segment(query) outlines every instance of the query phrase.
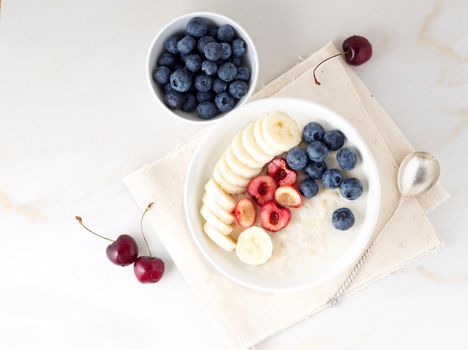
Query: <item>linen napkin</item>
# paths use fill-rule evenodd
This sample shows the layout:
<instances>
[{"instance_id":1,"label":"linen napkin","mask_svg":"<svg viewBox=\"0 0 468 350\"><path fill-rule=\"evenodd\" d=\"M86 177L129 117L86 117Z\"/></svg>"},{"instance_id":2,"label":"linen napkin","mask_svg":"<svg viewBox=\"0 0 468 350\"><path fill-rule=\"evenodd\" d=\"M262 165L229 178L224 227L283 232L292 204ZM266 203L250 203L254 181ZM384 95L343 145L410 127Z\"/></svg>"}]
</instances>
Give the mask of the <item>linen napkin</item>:
<instances>
[{"instance_id":1,"label":"linen napkin","mask_svg":"<svg viewBox=\"0 0 468 350\"><path fill-rule=\"evenodd\" d=\"M194 150L206 131L206 129L183 142L167 156L148 165L126 177L124 181L142 210L150 201L157 200L157 209L148 212L148 219L202 306L230 347L237 350L244 350L279 332L325 308L327 301L346 277L347 273L323 284L298 292L277 294L254 291L236 284L215 270L203 257L192 239L185 221L183 205L183 185L188 163ZM396 181L398 164L406 154L412 151L412 147L379 104L352 70L340 58L332 60L321 66L318 75L322 85L315 85L311 72L318 62L338 52L334 45L330 43L276 79L256 93L252 99L265 98L271 96L293 96L318 102L338 112L352 123L366 140L374 155L381 175L382 199L381 210L378 223L374 234L378 233L395 208L398 200ZM398 209L380 237L371 255L348 293L353 292L380 278L384 277L417 258L441 247L442 242L424 213L438 206L449 195L441 185L437 184L433 189L418 200L414 199L408 200Z\"/></svg>"}]
</instances>

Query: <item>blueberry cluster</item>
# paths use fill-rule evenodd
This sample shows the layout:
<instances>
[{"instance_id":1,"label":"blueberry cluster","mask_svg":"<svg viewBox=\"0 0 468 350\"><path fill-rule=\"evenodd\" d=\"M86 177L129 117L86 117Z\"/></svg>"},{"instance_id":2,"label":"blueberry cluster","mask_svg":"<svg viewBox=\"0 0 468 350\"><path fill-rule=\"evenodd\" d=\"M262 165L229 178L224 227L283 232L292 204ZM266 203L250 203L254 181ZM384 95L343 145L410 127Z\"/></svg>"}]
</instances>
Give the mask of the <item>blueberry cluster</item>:
<instances>
[{"instance_id":1,"label":"blueberry cluster","mask_svg":"<svg viewBox=\"0 0 468 350\"><path fill-rule=\"evenodd\" d=\"M233 27L227 24L220 26L212 26L203 18L195 17L189 20L184 34L178 33L171 36L165 41L165 50L157 60L157 66L154 70L152 76L153 80L162 87L164 94L164 102L170 109L179 109L185 112L192 112L196 110L199 117L203 119L210 119L221 113L231 111L239 99L246 95L249 89L250 69L244 65L242 59L247 50L247 44L243 39L237 36Z\"/></svg>"},{"instance_id":2,"label":"blueberry cluster","mask_svg":"<svg viewBox=\"0 0 468 350\"><path fill-rule=\"evenodd\" d=\"M321 180L325 188L332 189L338 189L343 197L349 200L356 200L363 192L363 186L359 179L353 178L344 178L342 170L347 171L351 170L355 167L357 160L357 155L351 148L343 148L345 140L344 134L338 130L325 131L323 127L317 122L310 122L303 128L303 139L307 145L305 149L300 147L296 147L290 150L287 155L286 160L291 169L298 170L303 170L308 176L300 183L300 191L303 196L307 198L312 198L318 193L319 187L316 180ZM332 222L335 228L341 230L346 230L353 226L355 220L352 212L347 208L340 208L333 213ZM336 152L336 159L341 170L333 168L329 169L325 161L332 150Z\"/></svg>"}]
</instances>

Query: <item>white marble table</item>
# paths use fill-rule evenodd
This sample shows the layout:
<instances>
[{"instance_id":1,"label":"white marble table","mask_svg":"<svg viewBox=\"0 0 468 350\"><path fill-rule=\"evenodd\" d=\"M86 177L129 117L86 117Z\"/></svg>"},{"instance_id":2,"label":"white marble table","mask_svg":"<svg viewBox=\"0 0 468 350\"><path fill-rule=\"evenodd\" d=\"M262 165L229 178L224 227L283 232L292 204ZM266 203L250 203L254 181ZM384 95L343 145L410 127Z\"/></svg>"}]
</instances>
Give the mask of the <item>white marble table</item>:
<instances>
[{"instance_id":1,"label":"white marble table","mask_svg":"<svg viewBox=\"0 0 468 350\"><path fill-rule=\"evenodd\" d=\"M160 108L146 87L144 61L148 45L161 26L177 15L198 9L222 12L243 24L256 42L261 62L260 84L267 82L330 40L340 43L347 35L359 33L369 37L376 53L370 63L355 69L416 147L436 154L443 161L443 182L453 197L429 216L447 244L445 250L434 256L428 256L346 300L339 308L329 310L258 346L257 349L460 349L468 349L468 269L466 204L468 196L466 153L468 149L468 41L467 1L415 1L404 4L390 1L226 1L39 0L6 0L2 5L0 32L0 227L1 243L0 266L0 349L16 349L224 349L224 345L152 231L150 241L154 251L168 262L165 278L157 285L139 285L130 270L112 266L105 257L106 243L81 231L72 218L81 213L95 228L114 236L123 232L138 234L138 210L120 180L123 175L158 157L199 128L174 119Z\"/></svg>"}]
</instances>

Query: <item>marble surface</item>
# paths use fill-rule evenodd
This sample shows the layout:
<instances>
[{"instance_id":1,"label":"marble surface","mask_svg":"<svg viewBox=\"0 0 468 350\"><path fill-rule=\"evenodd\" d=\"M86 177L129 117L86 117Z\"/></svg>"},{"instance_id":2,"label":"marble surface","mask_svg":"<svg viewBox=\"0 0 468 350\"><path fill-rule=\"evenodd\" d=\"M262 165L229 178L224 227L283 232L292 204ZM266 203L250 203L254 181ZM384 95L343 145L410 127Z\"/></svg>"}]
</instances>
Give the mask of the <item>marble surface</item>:
<instances>
[{"instance_id":1,"label":"marble surface","mask_svg":"<svg viewBox=\"0 0 468 350\"><path fill-rule=\"evenodd\" d=\"M468 3L461 0L414 1L397 5L391 1L246 1L218 1L42 0L18 0L2 2L0 33L0 228L2 251L0 255L0 349L181 349L224 349L224 345L159 242L156 232L148 231L152 250L167 261L167 273L160 285L138 285L131 270L112 266L105 258L105 242L83 232L72 218L80 213L94 228L110 235L126 232L138 235L139 212L121 181L122 176L169 151L178 141L200 128L175 119L156 104L145 82L144 59L150 40L167 21L180 14L199 9L221 12L240 22L250 32L260 54L260 83L267 82L332 39L338 44L349 34L362 33L372 41L375 53L371 62L355 69L417 149L433 151L443 164L443 182L453 197L429 216L446 243L445 249L436 255L426 257L348 299L339 307L322 313L256 347L261 350L298 349L467 349L468 315L468 222L464 218L468 196L466 154L468 147L468 45L466 41Z\"/></svg>"}]
</instances>

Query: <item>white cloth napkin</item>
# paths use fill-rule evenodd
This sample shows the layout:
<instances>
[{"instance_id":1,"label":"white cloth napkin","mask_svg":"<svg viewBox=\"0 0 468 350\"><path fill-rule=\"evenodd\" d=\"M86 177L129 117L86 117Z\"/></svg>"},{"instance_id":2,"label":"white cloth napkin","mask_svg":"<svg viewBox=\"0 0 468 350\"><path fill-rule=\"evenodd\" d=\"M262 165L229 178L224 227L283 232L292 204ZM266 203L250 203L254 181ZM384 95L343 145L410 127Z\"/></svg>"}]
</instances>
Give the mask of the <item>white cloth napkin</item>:
<instances>
[{"instance_id":1,"label":"white cloth napkin","mask_svg":"<svg viewBox=\"0 0 468 350\"><path fill-rule=\"evenodd\" d=\"M183 142L167 156L148 165L123 179L142 210L151 201L157 201L157 207L149 212L148 219L206 312L232 349L244 350L325 308L327 300L331 297L345 277L346 273L324 284L300 292L275 294L253 291L231 281L212 268L199 251L191 237L185 222L183 203L183 186L187 165L194 150L206 130ZM375 233L379 231L396 206L398 195L396 180L398 164L407 153L413 151L412 147L382 108L349 66L340 58L331 60L321 66L318 75L322 85L315 85L311 70L323 59L338 52L333 44L329 44L276 79L254 95L253 99L275 96L293 96L315 101L325 105L338 112L352 123L366 140L374 155L381 175L382 201L379 221ZM408 200L399 208L381 236L372 254L348 293L352 292L399 269L413 260L442 246L442 242L424 213L438 206L449 195L439 183L435 188L418 200Z\"/></svg>"}]
</instances>

